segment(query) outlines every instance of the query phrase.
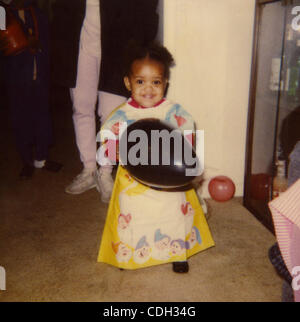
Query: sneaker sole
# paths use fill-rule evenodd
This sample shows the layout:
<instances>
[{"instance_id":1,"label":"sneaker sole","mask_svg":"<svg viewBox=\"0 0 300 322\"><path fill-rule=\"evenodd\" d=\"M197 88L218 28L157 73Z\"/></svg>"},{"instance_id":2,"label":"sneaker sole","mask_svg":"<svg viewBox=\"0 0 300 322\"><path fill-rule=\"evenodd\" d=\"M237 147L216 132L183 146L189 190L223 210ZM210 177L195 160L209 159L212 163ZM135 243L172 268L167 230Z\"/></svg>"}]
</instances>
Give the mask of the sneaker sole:
<instances>
[{"instance_id":1,"label":"sneaker sole","mask_svg":"<svg viewBox=\"0 0 300 322\"><path fill-rule=\"evenodd\" d=\"M109 204L110 200L110 199L111 198L107 199L101 197L101 201L104 203Z\"/></svg>"},{"instance_id":2,"label":"sneaker sole","mask_svg":"<svg viewBox=\"0 0 300 322\"><path fill-rule=\"evenodd\" d=\"M90 186L85 189L78 191L75 192L67 189L65 189L65 192L69 194L75 194L73 195L81 194L87 191L96 187L96 184L94 184Z\"/></svg>"},{"instance_id":3,"label":"sneaker sole","mask_svg":"<svg viewBox=\"0 0 300 322\"><path fill-rule=\"evenodd\" d=\"M102 202L107 204L110 202L111 194L109 197L105 198L103 196L103 190L102 192L101 187L98 183L98 179L97 176L94 175L95 181L96 181L95 186L101 197L100 198Z\"/></svg>"}]
</instances>

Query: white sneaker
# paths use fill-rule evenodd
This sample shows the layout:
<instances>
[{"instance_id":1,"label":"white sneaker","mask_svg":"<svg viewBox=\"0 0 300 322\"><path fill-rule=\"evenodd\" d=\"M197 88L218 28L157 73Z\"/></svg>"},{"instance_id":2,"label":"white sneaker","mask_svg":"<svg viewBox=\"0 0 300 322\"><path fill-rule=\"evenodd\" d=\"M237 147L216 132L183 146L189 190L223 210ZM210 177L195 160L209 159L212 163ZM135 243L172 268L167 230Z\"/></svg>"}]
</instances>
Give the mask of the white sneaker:
<instances>
[{"instance_id":1,"label":"white sneaker","mask_svg":"<svg viewBox=\"0 0 300 322\"><path fill-rule=\"evenodd\" d=\"M95 187L96 187L95 179L94 178L93 173L98 171L96 170L84 169L79 175L75 177L71 184L66 187L65 192L72 194L80 194L86 191Z\"/></svg>"},{"instance_id":2,"label":"white sneaker","mask_svg":"<svg viewBox=\"0 0 300 322\"><path fill-rule=\"evenodd\" d=\"M100 168L99 170L94 172L93 175L96 183L96 187L99 192L101 195L101 201L105 203L109 203L111 196L114 184L114 181L111 175L111 173L104 171Z\"/></svg>"}]
</instances>

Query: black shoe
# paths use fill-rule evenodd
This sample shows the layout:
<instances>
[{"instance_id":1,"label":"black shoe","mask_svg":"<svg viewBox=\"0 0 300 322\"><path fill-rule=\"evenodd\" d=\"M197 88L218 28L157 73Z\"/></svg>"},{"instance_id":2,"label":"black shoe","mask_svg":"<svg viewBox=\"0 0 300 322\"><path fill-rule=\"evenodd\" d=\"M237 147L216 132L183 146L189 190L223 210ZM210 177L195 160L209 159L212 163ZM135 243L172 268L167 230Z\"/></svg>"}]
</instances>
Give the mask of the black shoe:
<instances>
[{"instance_id":1,"label":"black shoe","mask_svg":"<svg viewBox=\"0 0 300 322\"><path fill-rule=\"evenodd\" d=\"M171 263L173 264L173 271L177 273L187 273L189 270L189 266L187 261L182 261L184 262L175 262Z\"/></svg>"},{"instance_id":2,"label":"black shoe","mask_svg":"<svg viewBox=\"0 0 300 322\"><path fill-rule=\"evenodd\" d=\"M33 176L35 168L31 165L26 164L26 165L23 166L19 175L20 179L25 179L23 180L29 179Z\"/></svg>"},{"instance_id":3,"label":"black shoe","mask_svg":"<svg viewBox=\"0 0 300 322\"><path fill-rule=\"evenodd\" d=\"M57 172L62 168L62 164L54 161L46 160L45 165L41 168L51 172Z\"/></svg>"},{"instance_id":4,"label":"black shoe","mask_svg":"<svg viewBox=\"0 0 300 322\"><path fill-rule=\"evenodd\" d=\"M269 258L272 264L276 270L279 275L288 283L291 284L293 278L289 272L281 254L278 243L277 242L269 249L268 254Z\"/></svg>"}]
</instances>

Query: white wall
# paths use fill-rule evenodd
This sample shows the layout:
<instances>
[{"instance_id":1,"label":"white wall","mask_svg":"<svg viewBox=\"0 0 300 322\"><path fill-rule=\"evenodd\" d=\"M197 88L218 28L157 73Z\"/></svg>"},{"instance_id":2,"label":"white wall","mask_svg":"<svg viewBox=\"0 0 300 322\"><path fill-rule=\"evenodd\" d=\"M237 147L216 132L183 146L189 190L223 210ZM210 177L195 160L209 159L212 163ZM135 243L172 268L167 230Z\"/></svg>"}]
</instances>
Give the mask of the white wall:
<instances>
[{"instance_id":1,"label":"white wall","mask_svg":"<svg viewBox=\"0 0 300 322\"><path fill-rule=\"evenodd\" d=\"M157 36L157 40L161 43L163 43L163 39L164 31L163 32L164 24L164 11L163 13L164 7L164 0L158 0L158 5L157 12L159 16L159 23Z\"/></svg>"},{"instance_id":2,"label":"white wall","mask_svg":"<svg viewBox=\"0 0 300 322\"><path fill-rule=\"evenodd\" d=\"M194 116L198 129L205 129L205 182L203 188L203 197L209 197L207 186L210 178L216 175L227 175L233 180L236 186L236 196L243 196L246 131L252 48L252 42L255 6L255 0L164 0L164 44L172 53L176 61L176 66L172 71L168 97L180 103Z\"/></svg>"}]
</instances>

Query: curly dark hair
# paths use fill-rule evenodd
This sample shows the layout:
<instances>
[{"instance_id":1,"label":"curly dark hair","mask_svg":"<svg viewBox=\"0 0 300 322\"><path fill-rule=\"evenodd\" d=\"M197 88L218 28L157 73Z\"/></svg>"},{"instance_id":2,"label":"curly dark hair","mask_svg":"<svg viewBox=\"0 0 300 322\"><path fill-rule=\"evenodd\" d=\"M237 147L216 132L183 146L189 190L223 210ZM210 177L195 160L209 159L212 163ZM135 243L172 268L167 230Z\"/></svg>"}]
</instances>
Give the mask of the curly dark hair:
<instances>
[{"instance_id":1,"label":"curly dark hair","mask_svg":"<svg viewBox=\"0 0 300 322\"><path fill-rule=\"evenodd\" d=\"M134 61L146 58L156 61L160 63L164 66L164 78L165 76L168 80L170 76L170 68L174 66L175 62L171 54L166 47L162 46L159 42L152 42L145 46L140 46L137 42L131 41L128 45L125 51L124 58L124 76L129 76L131 72L131 68Z\"/></svg>"}]
</instances>

